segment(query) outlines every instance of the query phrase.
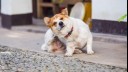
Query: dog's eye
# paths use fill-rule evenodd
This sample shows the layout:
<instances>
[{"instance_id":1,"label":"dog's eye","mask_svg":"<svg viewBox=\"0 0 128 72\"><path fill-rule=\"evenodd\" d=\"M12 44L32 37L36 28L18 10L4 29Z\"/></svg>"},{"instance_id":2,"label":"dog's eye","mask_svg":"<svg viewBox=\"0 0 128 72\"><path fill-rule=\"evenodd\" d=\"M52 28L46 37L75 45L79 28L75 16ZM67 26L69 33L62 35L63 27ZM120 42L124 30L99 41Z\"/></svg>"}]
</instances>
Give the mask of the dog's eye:
<instances>
[{"instance_id":1,"label":"dog's eye","mask_svg":"<svg viewBox=\"0 0 128 72\"><path fill-rule=\"evenodd\" d=\"M65 18L60 18L60 20L63 20Z\"/></svg>"},{"instance_id":2,"label":"dog's eye","mask_svg":"<svg viewBox=\"0 0 128 72\"><path fill-rule=\"evenodd\" d=\"M58 22L54 22L53 25L55 26L57 23Z\"/></svg>"}]
</instances>

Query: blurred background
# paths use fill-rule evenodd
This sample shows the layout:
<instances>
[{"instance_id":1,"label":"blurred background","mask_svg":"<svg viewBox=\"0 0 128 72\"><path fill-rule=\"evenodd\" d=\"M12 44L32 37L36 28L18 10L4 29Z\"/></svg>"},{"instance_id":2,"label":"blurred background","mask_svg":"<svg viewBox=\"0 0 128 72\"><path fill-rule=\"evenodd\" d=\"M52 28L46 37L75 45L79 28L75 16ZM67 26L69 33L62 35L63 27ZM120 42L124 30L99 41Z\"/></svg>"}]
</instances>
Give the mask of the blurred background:
<instances>
[{"instance_id":1,"label":"blurred background","mask_svg":"<svg viewBox=\"0 0 128 72\"><path fill-rule=\"evenodd\" d=\"M34 31L35 28L39 26L37 33L42 31L42 29L40 31L40 26L45 26L43 22L43 18L46 16L50 17L57 13L61 12L62 9L67 8L68 8L70 17L71 16L74 17L81 19L86 23L88 23L92 32L99 33L103 33L121 35L127 35L127 0L0 0L0 26L1 28L5 28L13 30L21 30ZM121 20L119 23L119 19Z\"/></svg>"}]
</instances>

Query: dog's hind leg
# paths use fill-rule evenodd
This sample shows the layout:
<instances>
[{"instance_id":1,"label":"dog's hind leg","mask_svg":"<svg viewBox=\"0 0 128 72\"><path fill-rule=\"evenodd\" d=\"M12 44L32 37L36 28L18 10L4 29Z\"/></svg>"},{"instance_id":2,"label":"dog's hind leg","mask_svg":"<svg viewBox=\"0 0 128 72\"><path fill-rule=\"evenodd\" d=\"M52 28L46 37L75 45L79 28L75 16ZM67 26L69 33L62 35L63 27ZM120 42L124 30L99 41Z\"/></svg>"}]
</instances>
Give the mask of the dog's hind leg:
<instances>
[{"instance_id":1,"label":"dog's hind leg","mask_svg":"<svg viewBox=\"0 0 128 72\"><path fill-rule=\"evenodd\" d=\"M79 49L75 49L74 54L79 54L84 53Z\"/></svg>"},{"instance_id":2,"label":"dog's hind leg","mask_svg":"<svg viewBox=\"0 0 128 72\"><path fill-rule=\"evenodd\" d=\"M52 41L47 41L49 42L45 42L41 47L42 50L45 51L52 52Z\"/></svg>"},{"instance_id":3,"label":"dog's hind leg","mask_svg":"<svg viewBox=\"0 0 128 72\"><path fill-rule=\"evenodd\" d=\"M41 50L46 51L47 51L47 44L44 43L41 47Z\"/></svg>"},{"instance_id":4,"label":"dog's hind leg","mask_svg":"<svg viewBox=\"0 0 128 72\"><path fill-rule=\"evenodd\" d=\"M41 48L43 51L50 51L51 50L51 46L50 46L54 38L54 36L53 32L49 29L46 33L44 37L44 43Z\"/></svg>"}]
</instances>

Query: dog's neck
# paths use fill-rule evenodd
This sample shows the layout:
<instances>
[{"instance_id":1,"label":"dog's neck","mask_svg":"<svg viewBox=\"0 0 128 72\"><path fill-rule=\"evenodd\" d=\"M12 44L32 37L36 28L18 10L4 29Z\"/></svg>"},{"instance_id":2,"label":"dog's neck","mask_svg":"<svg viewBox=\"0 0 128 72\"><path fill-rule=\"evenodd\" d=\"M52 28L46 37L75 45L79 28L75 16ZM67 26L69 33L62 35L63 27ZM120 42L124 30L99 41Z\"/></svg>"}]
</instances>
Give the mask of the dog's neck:
<instances>
[{"instance_id":1,"label":"dog's neck","mask_svg":"<svg viewBox=\"0 0 128 72\"><path fill-rule=\"evenodd\" d=\"M74 27L72 27L70 32L68 32L68 34L64 37L67 38L72 34Z\"/></svg>"}]
</instances>

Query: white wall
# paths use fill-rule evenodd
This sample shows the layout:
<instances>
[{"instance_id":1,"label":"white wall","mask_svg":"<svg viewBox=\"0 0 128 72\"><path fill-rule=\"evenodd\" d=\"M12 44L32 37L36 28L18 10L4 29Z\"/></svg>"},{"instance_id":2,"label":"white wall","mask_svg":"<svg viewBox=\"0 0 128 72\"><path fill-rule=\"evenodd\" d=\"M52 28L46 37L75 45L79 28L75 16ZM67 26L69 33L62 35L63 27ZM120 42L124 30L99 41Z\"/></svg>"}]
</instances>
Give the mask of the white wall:
<instances>
[{"instance_id":1,"label":"white wall","mask_svg":"<svg viewBox=\"0 0 128 72\"><path fill-rule=\"evenodd\" d=\"M127 0L92 0L92 17L93 19L108 20L117 21L118 19L119 18L123 15L127 13ZM123 21L127 22L127 18Z\"/></svg>"},{"instance_id":2,"label":"white wall","mask_svg":"<svg viewBox=\"0 0 128 72\"><path fill-rule=\"evenodd\" d=\"M1 0L1 13L9 15L21 14L32 13L32 0Z\"/></svg>"}]
</instances>

